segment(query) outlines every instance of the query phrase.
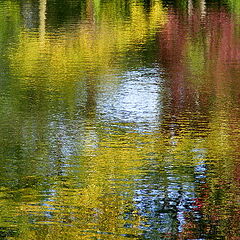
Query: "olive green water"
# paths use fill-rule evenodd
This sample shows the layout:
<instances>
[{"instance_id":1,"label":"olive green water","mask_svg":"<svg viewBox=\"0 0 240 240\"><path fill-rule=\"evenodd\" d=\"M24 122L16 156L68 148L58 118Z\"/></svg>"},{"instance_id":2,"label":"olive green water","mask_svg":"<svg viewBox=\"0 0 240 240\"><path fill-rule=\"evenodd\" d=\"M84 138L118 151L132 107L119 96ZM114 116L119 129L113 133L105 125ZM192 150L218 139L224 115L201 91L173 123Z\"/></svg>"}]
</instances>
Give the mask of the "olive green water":
<instances>
[{"instance_id":1,"label":"olive green water","mask_svg":"<svg viewBox=\"0 0 240 240\"><path fill-rule=\"evenodd\" d=\"M79 239L112 240L149 239L240 239L240 21L240 2L232 0L187 0L172 1L156 0L0 0L0 239L42 240Z\"/></svg>"}]
</instances>

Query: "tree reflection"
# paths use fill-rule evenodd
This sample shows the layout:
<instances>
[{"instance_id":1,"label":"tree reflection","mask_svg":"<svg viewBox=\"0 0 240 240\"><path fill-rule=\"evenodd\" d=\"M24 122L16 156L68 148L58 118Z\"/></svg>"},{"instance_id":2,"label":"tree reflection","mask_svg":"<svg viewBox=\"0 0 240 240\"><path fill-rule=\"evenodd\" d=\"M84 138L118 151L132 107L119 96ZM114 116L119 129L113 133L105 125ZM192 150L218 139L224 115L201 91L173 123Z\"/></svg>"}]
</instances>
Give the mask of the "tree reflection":
<instances>
[{"instance_id":1,"label":"tree reflection","mask_svg":"<svg viewBox=\"0 0 240 240\"><path fill-rule=\"evenodd\" d=\"M215 6L204 9L202 1L199 6L193 7L187 16L174 7L169 11L167 24L159 34L160 62L166 70L171 99L170 106L166 111L171 110L173 125L175 127L169 128L172 124L166 123L167 128L175 138L179 139L179 143L174 143L177 145L182 142L196 139L200 140L201 144L197 150L194 146L195 151L203 151L201 161L205 169L201 176L203 180L198 183L197 178L196 198L191 204L192 211L186 211L186 220L182 233L184 238L216 238L226 236L236 237L239 233L237 224L239 216L236 212L240 211L238 205L233 199L232 194L238 194L237 183L234 176L236 165L238 161L238 147L233 147L232 142L238 142L238 136L233 132L238 130L238 120L233 116L238 116L237 100L238 92L235 88L238 84L235 79L240 64L237 64L239 44L235 18L222 7L216 10ZM192 136L187 140L184 134L187 130ZM199 118L195 125L193 114ZM232 226L230 232L227 226ZM231 126L234 121L236 127ZM193 123L186 125L188 121Z\"/></svg>"},{"instance_id":2,"label":"tree reflection","mask_svg":"<svg viewBox=\"0 0 240 240\"><path fill-rule=\"evenodd\" d=\"M8 17L0 9L0 18L9 19L13 29L0 24L1 41L5 47L0 49L4 54L4 68L8 76L1 90L1 143L1 234L18 239L101 239L153 239L164 238L175 239L236 237L239 230L239 209L238 205L239 179L238 159L239 121L237 78L239 71L238 57L239 53L239 41L235 18L224 8L208 7L204 1L175 1L176 6L168 6L168 13L161 1L67 1L42 0L22 2L4 1ZM155 50L148 51L147 47L154 49L155 39L158 45L158 64L145 61ZM61 18L61 6L66 7L66 14ZM14 39L9 46L8 33ZM159 70L164 71L160 77Z\"/></svg>"}]
</instances>

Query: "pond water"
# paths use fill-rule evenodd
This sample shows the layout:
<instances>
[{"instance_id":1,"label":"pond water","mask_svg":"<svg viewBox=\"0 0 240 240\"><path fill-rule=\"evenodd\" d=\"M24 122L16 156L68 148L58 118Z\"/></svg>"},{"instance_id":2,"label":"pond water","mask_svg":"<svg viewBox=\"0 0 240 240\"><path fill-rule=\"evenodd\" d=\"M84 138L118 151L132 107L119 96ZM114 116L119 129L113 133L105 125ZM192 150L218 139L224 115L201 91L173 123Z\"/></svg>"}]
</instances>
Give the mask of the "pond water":
<instances>
[{"instance_id":1,"label":"pond water","mask_svg":"<svg viewBox=\"0 0 240 240\"><path fill-rule=\"evenodd\" d=\"M81 239L109 240L152 239L240 239L240 27L240 2L231 0L80 0L0 0L0 162L0 239L42 240Z\"/></svg>"}]
</instances>

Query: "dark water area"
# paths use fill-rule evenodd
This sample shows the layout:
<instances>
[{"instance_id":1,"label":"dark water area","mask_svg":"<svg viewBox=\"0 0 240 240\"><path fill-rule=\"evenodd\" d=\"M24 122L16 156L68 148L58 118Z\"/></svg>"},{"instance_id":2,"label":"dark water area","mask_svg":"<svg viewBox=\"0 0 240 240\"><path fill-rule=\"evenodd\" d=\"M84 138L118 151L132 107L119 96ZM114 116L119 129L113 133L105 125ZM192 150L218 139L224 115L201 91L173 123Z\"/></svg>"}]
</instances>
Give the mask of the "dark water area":
<instances>
[{"instance_id":1,"label":"dark water area","mask_svg":"<svg viewBox=\"0 0 240 240\"><path fill-rule=\"evenodd\" d=\"M0 189L0 239L42 240L79 239L113 240L132 239L240 239L240 21L240 2L232 0L181 0L177 1L147 0L0 0Z\"/></svg>"}]
</instances>

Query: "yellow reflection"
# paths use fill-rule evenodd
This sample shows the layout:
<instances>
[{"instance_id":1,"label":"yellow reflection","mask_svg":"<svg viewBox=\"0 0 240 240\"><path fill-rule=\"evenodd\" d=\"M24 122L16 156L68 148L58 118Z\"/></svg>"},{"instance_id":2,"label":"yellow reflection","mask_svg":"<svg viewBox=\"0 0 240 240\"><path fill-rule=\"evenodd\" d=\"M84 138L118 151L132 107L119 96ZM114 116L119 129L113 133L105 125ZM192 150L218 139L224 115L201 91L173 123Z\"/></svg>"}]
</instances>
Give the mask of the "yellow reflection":
<instances>
[{"instance_id":1,"label":"yellow reflection","mask_svg":"<svg viewBox=\"0 0 240 240\"><path fill-rule=\"evenodd\" d=\"M140 227L144 219L138 213L132 199L134 194L133 189L134 179L141 174L141 168L144 164L143 158L152 150L152 137L143 138L137 134L124 134L120 136L106 136L99 141L98 148L95 148L95 154L93 157L91 147L85 145L85 151L84 155L89 157L78 156L79 165L81 163L81 168L86 169L84 176L77 175L83 172L77 171L77 167L69 167L69 171L75 170L75 177L84 182L82 187L77 186L78 182L73 181L72 177L64 181L56 181L53 195L45 205L41 202L31 202L21 205L21 209L25 215L35 215L38 220L34 223L38 226L43 226L47 225L47 233L43 233L42 238L34 231L25 230L22 234L27 239L62 239L86 239L93 238L116 239L127 239L140 236L142 232ZM144 141L147 145L144 147L139 147L139 142ZM51 216L43 218L45 213L49 213Z\"/></svg>"},{"instance_id":2,"label":"yellow reflection","mask_svg":"<svg viewBox=\"0 0 240 240\"><path fill-rule=\"evenodd\" d=\"M11 65L12 73L21 76L21 84L28 86L43 85L52 90L56 90L68 84L73 84L74 81L80 81L88 75L100 75L108 71L121 62L121 57L127 54L128 51L135 49L138 44L140 49L142 44L146 43L150 35L154 33L166 21L165 13L160 0L156 0L152 1L150 11L145 11L143 5L140 1L132 1L129 3L130 15L127 21L118 12L117 1L107 2L102 2L98 21L93 20L96 14L94 11L96 7L93 2L88 1L87 8L87 15L91 15L94 17L89 17L84 21L75 24L74 29L64 31L58 34L53 34L50 32L46 32L46 0L40 1L39 12L40 23L39 28L39 35L24 29L20 35L19 44L10 53Z\"/></svg>"}]
</instances>

